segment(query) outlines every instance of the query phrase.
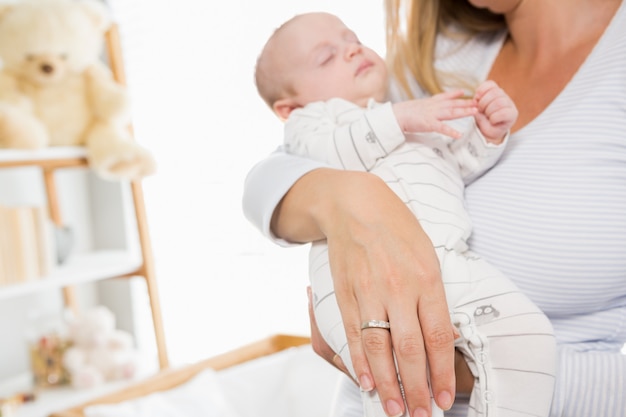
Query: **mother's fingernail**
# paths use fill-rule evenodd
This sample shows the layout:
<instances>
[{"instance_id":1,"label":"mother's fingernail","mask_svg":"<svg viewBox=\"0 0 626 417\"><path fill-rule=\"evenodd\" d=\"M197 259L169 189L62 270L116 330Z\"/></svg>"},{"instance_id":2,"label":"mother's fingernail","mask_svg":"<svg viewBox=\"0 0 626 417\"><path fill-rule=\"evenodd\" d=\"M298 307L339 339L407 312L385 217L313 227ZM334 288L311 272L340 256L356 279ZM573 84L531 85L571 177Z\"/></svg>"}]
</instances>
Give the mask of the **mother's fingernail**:
<instances>
[{"instance_id":1,"label":"mother's fingernail","mask_svg":"<svg viewBox=\"0 0 626 417\"><path fill-rule=\"evenodd\" d=\"M401 406L396 401L392 400L388 400L386 403L387 407L387 412L390 417L399 417L403 415L403 411Z\"/></svg>"},{"instance_id":2,"label":"mother's fingernail","mask_svg":"<svg viewBox=\"0 0 626 417\"><path fill-rule=\"evenodd\" d=\"M444 410L449 410L452 406L452 398L451 394L447 391L443 391L437 395L437 402L440 407Z\"/></svg>"},{"instance_id":3,"label":"mother's fingernail","mask_svg":"<svg viewBox=\"0 0 626 417\"><path fill-rule=\"evenodd\" d=\"M419 408L415 410L413 414L413 417L427 417L429 416L428 412L424 409L423 408Z\"/></svg>"},{"instance_id":4,"label":"mother's fingernail","mask_svg":"<svg viewBox=\"0 0 626 417\"><path fill-rule=\"evenodd\" d=\"M360 388L364 391L368 392L372 390L374 387L373 383L371 379L368 375L362 375L359 379L360 384Z\"/></svg>"}]
</instances>

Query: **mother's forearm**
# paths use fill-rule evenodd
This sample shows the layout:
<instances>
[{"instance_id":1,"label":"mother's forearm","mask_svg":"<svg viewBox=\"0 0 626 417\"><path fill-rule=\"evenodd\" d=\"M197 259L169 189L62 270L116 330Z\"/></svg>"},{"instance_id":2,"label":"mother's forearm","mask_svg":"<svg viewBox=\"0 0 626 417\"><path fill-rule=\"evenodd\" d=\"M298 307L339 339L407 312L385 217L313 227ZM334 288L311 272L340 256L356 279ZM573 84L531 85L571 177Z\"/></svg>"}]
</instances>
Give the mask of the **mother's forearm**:
<instances>
[{"instance_id":1,"label":"mother's forearm","mask_svg":"<svg viewBox=\"0 0 626 417\"><path fill-rule=\"evenodd\" d=\"M274 235L291 242L310 242L326 238L325 237L314 214L317 210L316 207L325 197L322 190L326 184L327 172L333 170L320 168L312 171L302 176L289 190L275 209L271 221L271 230Z\"/></svg>"},{"instance_id":2,"label":"mother's forearm","mask_svg":"<svg viewBox=\"0 0 626 417\"><path fill-rule=\"evenodd\" d=\"M333 224L343 216L356 214L353 209L355 201L354 195L366 195L372 190L368 183L383 183L371 174L360 172L346 171L329 168L320 168L311 171L302 176L289 190L274 211L271 222L271 230L273 234L289 242L310 242L323 239L337 229Z\"/></svg>"}]
</instances>

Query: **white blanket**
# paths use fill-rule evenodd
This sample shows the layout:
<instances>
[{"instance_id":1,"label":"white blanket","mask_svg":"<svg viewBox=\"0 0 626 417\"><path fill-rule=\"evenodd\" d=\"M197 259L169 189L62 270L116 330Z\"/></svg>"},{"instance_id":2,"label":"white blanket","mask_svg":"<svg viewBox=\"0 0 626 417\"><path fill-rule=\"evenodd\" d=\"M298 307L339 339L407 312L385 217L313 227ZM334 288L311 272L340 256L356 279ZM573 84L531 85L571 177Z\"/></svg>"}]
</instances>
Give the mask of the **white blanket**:
<instances>
[{"instance_id":1,"label":"white blanket","mask_svg":"<svg viewBox=\"0 0 626 417\"><path fill-rule=\"evenodd\" d=\"M266 417L323 417L329 415L330 405L339 373L314 353L309 344L296 348L292 348L230 368L217 372L209 369L201 372L191 380L171 390L155 393L136 399L112 405L89 406L85 411L86 417Z\"/></svg>"}]
</instances>

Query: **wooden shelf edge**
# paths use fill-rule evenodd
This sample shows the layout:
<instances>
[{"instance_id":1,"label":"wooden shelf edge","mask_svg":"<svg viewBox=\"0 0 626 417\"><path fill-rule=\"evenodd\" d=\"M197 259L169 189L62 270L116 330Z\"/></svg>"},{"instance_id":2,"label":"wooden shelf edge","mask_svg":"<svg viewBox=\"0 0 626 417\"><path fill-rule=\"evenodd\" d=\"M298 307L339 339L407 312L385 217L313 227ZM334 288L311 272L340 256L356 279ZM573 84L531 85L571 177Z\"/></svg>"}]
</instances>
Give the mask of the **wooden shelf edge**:
<instances>
[{"instance_id":1,"label":"wooden shelf edge","mask_svg":"<svg viewBox=\"0 0 626 417\"><path fill-rule=\"evenodd\" d=\"M30 166L37 166L46 169L51 169L77 167L87 167L87 157L85 148L76 146L60 146L37 150L24 150L0 149L0 168L12 168Z\"/></svg>"},{"instance_id":2,"label":"wooden shelf edge","mask_svg":"<svg viewBox=\"0 0 626 417\"><path fill-rule=\"evenodd\" d=\"M0 168L4 168L33 167L39 167L43 169L57 169L62 168L87 167L87 159L83 157L77 157L75 158L51 159L42 159L40 160L36 159L28 160L0 161Z\"/></svg>"}]
</instances>

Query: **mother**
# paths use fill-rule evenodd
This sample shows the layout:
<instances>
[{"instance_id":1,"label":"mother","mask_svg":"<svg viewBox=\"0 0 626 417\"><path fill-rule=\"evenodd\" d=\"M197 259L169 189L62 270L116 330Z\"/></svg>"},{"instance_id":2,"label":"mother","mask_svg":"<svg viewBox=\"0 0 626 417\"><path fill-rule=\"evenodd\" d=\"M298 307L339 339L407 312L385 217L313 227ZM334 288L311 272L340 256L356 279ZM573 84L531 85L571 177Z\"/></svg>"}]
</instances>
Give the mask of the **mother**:
<instances>
[{"instance_id":1,"label":"mother","mask_svg":"<svg viewBox=\"0 0 626 417\"><path fill-rule=\"evenodd\" d=\"M498 165L467 188L467 202L475 224L471 248L507 274L552 320L559 345L559 370L552 416L626 416L626 357L619 352L626 339L626 7L622 0L387 0L388 55L395 77L392 98L427 95L454 87L476 85L487 78L496 81L515 100L520 114L507 152ZM427 415L431 405L418 393L424 391L427 357L436 401L445 410L451 405L455 392L452 334L432 246L402 202L379 179L369 174L334 170L278 151L257 165L245 180L244 209L246 216L266 234L282 244L328 239L337 296L350 341L349 346L362 389L377 387L390 417L404 411L392 361L392 342L404 383L411 417ZM391 331L360 331L360 322L373 319L391 321Z\"/></svg>"}]
</instances>

